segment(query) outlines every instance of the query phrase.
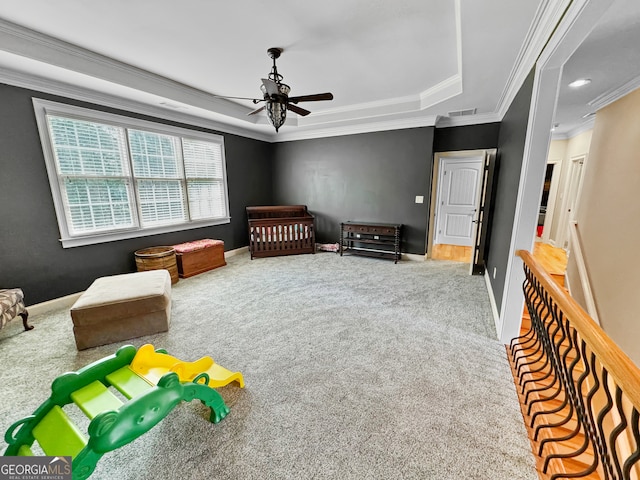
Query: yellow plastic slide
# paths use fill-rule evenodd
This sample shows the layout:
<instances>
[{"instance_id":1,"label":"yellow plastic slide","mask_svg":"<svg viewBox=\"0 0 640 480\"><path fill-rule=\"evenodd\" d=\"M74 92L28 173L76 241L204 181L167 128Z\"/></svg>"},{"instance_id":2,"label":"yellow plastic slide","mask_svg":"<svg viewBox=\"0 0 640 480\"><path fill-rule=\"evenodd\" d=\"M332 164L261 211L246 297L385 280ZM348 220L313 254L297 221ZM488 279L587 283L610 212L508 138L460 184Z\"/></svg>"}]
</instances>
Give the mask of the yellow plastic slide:
<instances>
[{"instance_id":1,"label":"yellow plastic slide","mask_svg":"<svg viewBox=\"0 0 640 480\"><path fill-rule=\"evenodd\" d=\"M193 362L185 362L165 353L158 353L150 343L139 348L133 360L130 365L130 369L135 373L155 385L163 375L169 372L177 373L181 382L187 382L202 383L214 388L225 386L236 380L240 387L244 389L244 380L241 372L233 372L214 362L212 358L208 356L203 357Z\"/></svg>"}]
</instances>

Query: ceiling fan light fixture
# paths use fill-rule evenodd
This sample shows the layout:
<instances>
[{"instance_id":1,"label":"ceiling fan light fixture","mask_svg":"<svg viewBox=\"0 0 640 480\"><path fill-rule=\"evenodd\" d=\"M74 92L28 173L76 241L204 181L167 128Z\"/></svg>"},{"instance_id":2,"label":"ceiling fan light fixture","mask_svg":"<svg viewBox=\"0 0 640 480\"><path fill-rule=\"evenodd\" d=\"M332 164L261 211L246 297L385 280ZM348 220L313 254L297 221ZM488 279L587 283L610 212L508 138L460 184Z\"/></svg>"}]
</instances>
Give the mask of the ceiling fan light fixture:
<instances>
[{"instance_id":1,"label":"ceiling fan light fixture","mask_svg":"<svg viewBox=\"0 0 640 480\"><path fill-rule=\"evenodd\" d=\"M267 116L270 122L275 128L276 132L278 132L279 128L283 125L286 119L287 109L286 104L275 101L267 101L266 104L266 108Z\"/></svg>"},{"instance_id":2,"label":"ceiling fan light fixture","mask_svg":"<svg viewBox=\"0 0 640 480\"><path fill-rule=\"evenodd\" d=\"M273 67L267 78L262 78L262 83L260 89L263 95L263 100L251 99L254 104L264 102L265 105L252 111L246 115L254 115L266 110L269 121L275 128L276 133L285 122L288 109L301 116L309 115L312 112L296 105L301 102L332 100L334 95L329 92L309 95L298 96L289 98L289 94L291 89L287 84L282 83L283 76L277 72L276 60L284 50L280 48L269 48L268 53L269 57L273 59Z\"/></svg>"}]
</instances>

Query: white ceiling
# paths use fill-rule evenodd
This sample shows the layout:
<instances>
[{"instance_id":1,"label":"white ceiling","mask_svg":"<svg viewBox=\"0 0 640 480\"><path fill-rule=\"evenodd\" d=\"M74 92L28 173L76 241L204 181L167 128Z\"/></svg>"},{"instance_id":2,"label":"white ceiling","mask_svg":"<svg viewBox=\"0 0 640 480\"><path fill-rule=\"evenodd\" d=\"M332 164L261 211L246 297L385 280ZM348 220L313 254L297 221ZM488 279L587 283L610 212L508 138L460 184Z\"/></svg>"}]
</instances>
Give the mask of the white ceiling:
<instances>
[{"instance_id":1,"label":"white ceiling","mask_svg":"<svg viewBox=\"0 0 640 480\"><path fill-rule=\"evenodd\" d=\"M593 125L593 116L588 122L589 115L611 102L640 86L640 0L616 0L564 66L554 123L558 125L554 130L554 138L570 137L577 132ZM582 78L589 78L592 83L580 88L569 88L569 83Z\"/></svg>"},{"instance_id":2,"label":"white ceiling","mask_svg":"<svg viewBox=\"0 0 640 480\"><path fill-rule=\"evenodd\" d=\"M276 141L426 125L450 125L499 121L566 6L568 0L327 0L315 3L287 0L229 2L154 0L113 0L104 3L79 0L2 0L0 7L0 81L141 112L164 115L214 128L270 141ZM216 96L260 97L260 79L268 75L272 62L265 52L271 46L285 49L277 64L285 82L292 87L291 96L332 91L334 101L301 104L313 113L304 118L290 112L286 124L277 135L263 115L246 116L255 107L250 101L221 99ZM475 116L448 118L449 112L476 108Z\"/></svg>"}]
</instances>

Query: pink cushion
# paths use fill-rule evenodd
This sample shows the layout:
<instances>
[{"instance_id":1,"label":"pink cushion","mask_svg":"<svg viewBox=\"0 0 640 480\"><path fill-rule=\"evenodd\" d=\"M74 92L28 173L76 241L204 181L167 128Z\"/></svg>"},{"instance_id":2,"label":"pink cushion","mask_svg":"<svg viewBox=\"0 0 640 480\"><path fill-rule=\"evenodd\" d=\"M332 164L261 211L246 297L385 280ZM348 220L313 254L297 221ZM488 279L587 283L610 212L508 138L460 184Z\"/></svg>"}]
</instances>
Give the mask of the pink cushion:
<instances>
[{"instance_id":1,"label":"pink cushion","mask_svg":"<svg viewBox=\"0 0 640 480\"><path fill-rule=\"evenodd\" d=\"M203 249L218 245L224 245L224 241L218 240L206 239L196 240L197 241L186 242L181 244L175 245L173 247L177 253L185 253Z\"/></svg>"}]
</instances>

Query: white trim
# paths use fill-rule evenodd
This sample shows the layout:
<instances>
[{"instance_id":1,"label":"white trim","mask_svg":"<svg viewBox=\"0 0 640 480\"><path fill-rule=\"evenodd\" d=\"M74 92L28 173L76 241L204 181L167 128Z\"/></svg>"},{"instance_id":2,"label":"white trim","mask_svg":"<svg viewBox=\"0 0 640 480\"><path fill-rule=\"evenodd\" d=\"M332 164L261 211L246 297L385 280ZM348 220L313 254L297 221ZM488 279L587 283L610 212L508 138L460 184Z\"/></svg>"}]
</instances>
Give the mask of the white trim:
<instances>
[{"instance_id":1,"label":"white trim","mask_svg":"<svg viewBox=\"0 0 640 480\"><path fill-rule=\"evenodd\" d=\"M85 291L80 292L56 298L43 302L27 306L30 318L34 316L46 314L59 309L69 309Z\"/></svg>"},{"instance_id":2,"label":"white trim","mask_svg":"<svg viewBox=\"0 0 640 480\"><path fill-rule=\"evenodd\" d=\"M249 108L181 83L128 64L14 23L0 19L0 40L5 51L34 60L130 88L137 89L179 102L184 102L195 107L204 104L214 105L217 112L249 122L244 118L250 110Z\"/></svg>"},{"instance_id":3,"label":"white trim","mask_svg":"<svg viewBox=\"0 0 640 480\"><path fill-rule=\"evenodd\" d=\"M34 98L32 100L49 180L63 248L69 248L167 233L230 223L225 151L224 144L224 137L220 135L177 127L81 107ZM174 224L148 228L140 225L121 230L112 230L105 232L94 232L74 236L70 231L59 179L57 166L46 118L48 114L96 122L103 122L126 129L132 128L184 138L199 140L219 145L221 149L222 177L224 192L224 206L226 215L217 218L198 220L191 220ZM133 203L138 207L138 199L134 197ZM134 172L130 172L132 179Z\"/></svg>"},{"instance_id":4,"label":"white trim","mask_svg":"<svg viewBox=\"0 0 640 480\"><path fill-rule=\"evenodd\" d=\"M273 135L233 126L229 124L195 115L174 110L169 107L165 108L144 103L56 81L7 69L0 69L0 82L18 87L100 105L125 111L190 125L197 126L224 133L234 134L245 137L268 142L273 141Z\"/></svg>"},{"instance_id":5,"label":"white trim","mask_svg":"<svg viewBox=\"0 0 640 480\"><path fill-rule=\"evenodd\" d=\"M579 204L582 181L584 174L588 154L582 153L569 158L568 172L562 190L564 193L561 204L561 209L559 217L559 226L556 237L556 242L564 249L568 240L570 225L576 213ZM574 202L575 207L573 212L569 213L568 210L570 206L571 196L571 187L577 164L581 164L580 176L577 180Z\"/></svg>"},{"instance_id":6,"label":"white trim","mask_svg":"<svg viewBox=\"0 0 640 480\"><path fill-rule=\"evenodd\" d=\"M230 257L242 254L246 254L250 251L248 246L246 247L241 247L233 250L225 251L224 253L225 257Z\"/></svg>"},{"instance_id":7,"label":"white trim","mask_svg":"<svg viewBox=\"0 0 640 480\"><path fill-rule=\"evenodd\" d=\"M533 19L510 75L508 82L498 102L496 109L501 120L503 118L524 81L530 72L532 67L545 47L550 36L570 4L572 0L544 0L540 4Z\"/></svg>"},{"instance_id":8,"label":"white trim","mask_svg":"<svg viewBox=\"0 0 640 480\"><path fill-rule=\"evenodd\" d=\"M519 334L524 299L521 290L524 274L521 268L515 268L516 263L520 266L521 262L516 262L515 251L519 249L530 249L533 245L535 227L546 162L553 115L563 65L600 19L613 0L573 0L560 23L543 51L537 64L524 155L506 271L499 325L499 338L505 344Z\"/></svg>"},{"instance_id":9,"label":"white trim","mask_svg":"<svg viewBox=\"0 0 640 480\"><path fill-rule=\"evenodd\" d=\"M588 103L588 105L593 107L597 111L607 106L637 89L640 88L640 76L637 76L623 85L614 89L612 89L600 95Z\"/></svg>"},{"instance_id":10,"label":"white trim","mask_svg":"<svg viewBox=\"0 0 640 480\"><path fill-rule=\"evenodd\" d=\"M413 118L405 118L393 120L372 120L371 123L363 123L333 127L328 127L321 129L281 131L278 137L272 140L274 142L279 142L340 136L385 131L433 126L435 125L436 117L434 114L429 116L421 116Z\"/></svg>"},{"instance_id":11,"label":"white trim","mask_svg":"<svg viewBox=\"0 0 640 480\"><path fill-rule=\"evenodd\" d=\"M401 260L413 261L417 261L422 262L427 260L426 254L423 255L406 253L401 253Z\"/></svg>"},{"instance_id":12,"label":"white trim","mask_svg":"<svg viewBox=\"0 0 640 480\"><path fill-rule=\"evenodd\" d=\"M570 254L575 260L579 276L582 292L585 299L587 313L595 320L598 325L600 325L597 308L595 300L581 246L580 238L578 230L578 224L575 221L571 223L569 230ZM564 275L567 279L568 275ZM570 287L568 292L571 292Z\"/></svg>"},{"instance_id":13,"label":"white trim","mask_svg":"<svg viewBox=\"0 0 640 480\"><path fill-rule=\"evenodd\" d=\"M587 119L581 124L568 131L564 133L558 133L552 132L552 140L567 140L575 137L589 130L593 129L595 122L595 115Z\"/></svg>"},{"instance_id":14,"label":"white trim","mask_svg":"<svg viewBox=\"0 0 640 480\"><path fill-rule=\"evenodd\" d=\"M496 328L496 332L500 332L500 316L497 307L497 303L493 291L493 289L488 271L485 269L484 277L486 285L492 312L495 326Z\"/></svg>"},{"instance_id":15,"label":"white trim","mask_svg":"<svg viewBox=\"0 0 640 480\"><path fill-rule=\"evenodd\" d=\"M463 92L462 75L459 73L424 91L419 95L420 101L420 110L424 109L445 101L458 95Z\"/></svg>"},{"instance_id":16,"label":"white trim","mask_svg":"<svg viewBox=\"0 0 640 480\"><path fill-rule=\"evenodd\" d=\"M163 107L132 100L94 90L7 70L0 71L0 81L13 85L142 114L203 127L272 143L428 126L435 125L436 115L424 115L423 110L463 92L461 2L455 0L455 13L457 73L414 96L398 98L321 112L305 118L289 118L280 134L266 130L268 126L263 116L246 117L250 109L242 105L127 64L0 18L0 40L5 51L58 68L65 68L123 88L143 91L158 98L158 104L164 98L168 100L165 105L173 104L188 111L178 111L168 106ZM530 27L501 99L495 112L443 121L443 126L458 126L501 121L513 97L528 73L551 30L566 7L567 0L543 0ZM392 118L399 115L410 115L404 119Z\"/></svg>"},{"instance_id":17,"label":"white trim","mask_svg":"<svg viewBox=\"0 0 640 480\"><path fill-rule=\"evenodd\" d=\"M43 302L31 305L27 305L28 312L30 317L46 314L59 309L70 309L84 292L84 291L79 292L56 298ZM241 247L233 250L225 251L224 254L226 258L248 253L248 247Z\"/></svg>"},{"instance_id":18,"label":"white trim","mask_svg":"<svg viewBox=\"0 0 640 480\"><path fill-rule=\"evenodd\" d=\"M502 116L497 113L484 113L486 114L466 115L456 117L438 116L436 126L439 128L458 126L476 125L480 124L500 122L502 120Z\"/></svg>"}]
</instances>

